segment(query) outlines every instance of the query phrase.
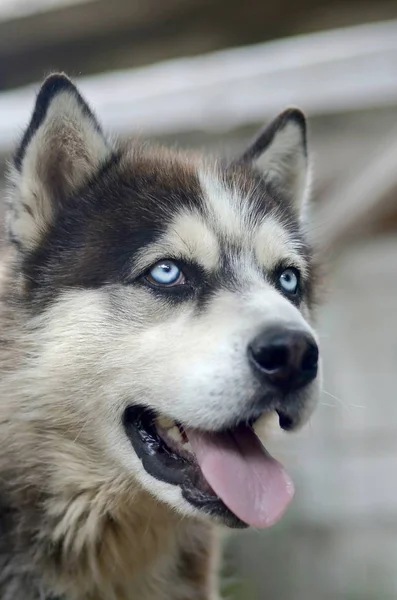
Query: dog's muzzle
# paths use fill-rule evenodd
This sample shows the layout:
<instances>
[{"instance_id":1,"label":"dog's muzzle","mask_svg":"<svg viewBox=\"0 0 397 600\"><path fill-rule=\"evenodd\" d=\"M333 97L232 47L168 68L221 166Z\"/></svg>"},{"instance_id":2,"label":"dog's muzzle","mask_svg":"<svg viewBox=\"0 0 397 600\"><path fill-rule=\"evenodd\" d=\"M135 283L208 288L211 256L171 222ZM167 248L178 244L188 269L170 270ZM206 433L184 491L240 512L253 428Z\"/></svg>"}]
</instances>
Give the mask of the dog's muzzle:
<instances>
[{"instance_id":1,"label":"dog's muzzle","mask_svg":"<svg viewBox=\"0 0 397 600\"><path fill-rule=\"evenodd\" d=\"M183 498L197 509L211 515L219 521L231 527L243 527L247 525L265 527L277 521L283 513L293 496L293 484L281 465L264 449L253 428L257 419L266 413L277 411L281 428L290 430L298 426L301 419L301 412L308 400L308 386L317 377L319 353L315 340L307 330L289 326L273 326L255 337L249 344L247 350L248 360L258 385L255 397L251 397L241 411L217 431L200 430L187 423L175 421L143 406L129 406L124 415L124 427L129 438L146 471L155 478L181 488Z\"/></svg>"},{"instance_id":2,"label":"dog's muzzle","mask_svg":"<svg viewBox=\"0 0 397 600\"><path fill-rule=\"evenodd\" d=\"M252 404L247 407L246 419L250 420L257 417L265 411L274 410L279 414L280 426L287 431L297 426L301 409L300 392L316 379L318 373L319 355L318 345L311 334L306 330L288 326L274 326L265 330L255 337L249 344L247 350L248 359L255 377L260 382L261 392Z\"/></svg>"}]
</instances>

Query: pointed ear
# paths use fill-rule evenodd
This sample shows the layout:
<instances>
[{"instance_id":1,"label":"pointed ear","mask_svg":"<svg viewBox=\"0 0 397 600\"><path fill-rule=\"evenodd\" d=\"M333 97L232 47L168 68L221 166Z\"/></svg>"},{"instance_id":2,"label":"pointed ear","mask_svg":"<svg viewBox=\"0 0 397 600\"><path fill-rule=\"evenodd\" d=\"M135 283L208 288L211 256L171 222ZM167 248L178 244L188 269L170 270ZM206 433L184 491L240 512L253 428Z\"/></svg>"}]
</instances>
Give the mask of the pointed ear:
<instances>
[{"instance_id":1,"label":"pointed ear","mask_svg":"<svg viewBox=\"0 0 397 600\"><path fill-rule=\"evenodd\" d=\"M94 175L112 156L112 150L101 129L94 115L71 81L64 74L54 74L47 78L40 89L30 123L15 154L14 161L9 178L11 185L9 201L8 228L11 240L23 249L33 249L39 242L43 234L51 223L62 200L86 184Z\"/></svg>"},{"instance_id":2,"label":"pointed ear","mask_svg":"<svg viewBox=\"0 0 397 600\"><path fill-rule=\"evenodd\" d=\"M299 109L288 109L282 113L266 127L258 135L244 153L239 162L250 163L259 169L265 178L276 191L280 190L283 195L291 202L299 214L302 212L308 192L309 184L309 175L305 117Z\"/></svg>"}]
</instances>

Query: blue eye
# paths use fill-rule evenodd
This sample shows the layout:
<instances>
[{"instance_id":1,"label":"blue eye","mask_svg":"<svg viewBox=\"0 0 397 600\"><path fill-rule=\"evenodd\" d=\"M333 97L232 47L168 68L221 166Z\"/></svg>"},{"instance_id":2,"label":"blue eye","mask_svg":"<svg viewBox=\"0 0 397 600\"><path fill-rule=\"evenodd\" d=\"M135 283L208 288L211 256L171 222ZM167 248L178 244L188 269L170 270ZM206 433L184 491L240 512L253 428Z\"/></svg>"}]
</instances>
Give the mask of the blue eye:
<instances>
[{"instance_id":1,"label":"blue eye","mask_svg":"<svg viewBox=\"0 0 397 600\"><path fill-rule=\"evenodd\" d=\"M159 262L151 268L149 272L147 277L150 282L160 286L167 286L180 285L185 283L185 278L180 268L174 262L167 260Z\"/></svg>"},{"instance_id":2,"label":"blue eye","mask_svg":"<svg viewBox=\"0 0 397 600\"><path fill-rule=\"evenodd\" d=\"M297 270L292 268L288 268L282 272L279 278L279 284L283 291L287 293L292 295L296 293L298 289L299 279L299 274Z\"/></svg>"}]
</instances>

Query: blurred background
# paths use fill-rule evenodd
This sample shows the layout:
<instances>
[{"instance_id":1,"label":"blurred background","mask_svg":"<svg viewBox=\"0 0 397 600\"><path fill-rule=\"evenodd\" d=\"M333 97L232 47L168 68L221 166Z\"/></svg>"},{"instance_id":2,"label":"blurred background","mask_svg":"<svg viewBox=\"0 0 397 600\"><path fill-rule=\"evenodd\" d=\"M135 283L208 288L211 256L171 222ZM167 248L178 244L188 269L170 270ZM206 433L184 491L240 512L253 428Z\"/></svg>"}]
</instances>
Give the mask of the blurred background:
<instances>
[{"instance_id":1,"label":"blurred background","mask_svg":"<svg viewBox=\"0 0 397 600\"><path fill-rule=\"evenodd\" d=\"M268 447L283 460L294 477L297 490L295 500L283 521L265 533L251 532L225 538L224 594L232 600L397 600L397 60L397 0L276 0L62 0L0 0L0 151L2 188L5 162L28 119L39 81L52 70L64 70L74 77L107 129L121 136L137 134L162 141L208 148L213 152L234 153L241 150L256 130L288 105L298 105L309 116L309 135L314 168L312 236L327 262L328 273L324 307L318 312L326 380L320 406L307 427L296 436L272 432Z\"/></svg>"}]
</instances>

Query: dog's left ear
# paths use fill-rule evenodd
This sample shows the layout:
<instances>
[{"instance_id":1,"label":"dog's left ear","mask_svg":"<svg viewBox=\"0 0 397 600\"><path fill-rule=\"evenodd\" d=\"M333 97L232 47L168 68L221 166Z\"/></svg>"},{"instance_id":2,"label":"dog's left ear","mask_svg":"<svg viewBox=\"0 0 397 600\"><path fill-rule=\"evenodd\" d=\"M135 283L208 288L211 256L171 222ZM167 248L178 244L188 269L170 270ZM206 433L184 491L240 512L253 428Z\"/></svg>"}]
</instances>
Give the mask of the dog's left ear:
<instances>
[{"instance_id":1,"label":"dog's left ear","mask_svg":"<svg viewBox=\"0 0 397 600\"><path fill-rule=\"evenodd\" d=\"M306 122L305 116L300 110L291 108L282 113L261 131L237 162L251 164L260 170L263 176L276 191L280 191L295 208L298 213L302 212L308 192L309 184L309 171L307 147Z\"/></svg>"},{"instance_id":2,"label":"dog's left ear","mask_svg":"<svg viewBox=\"0 0 397 600\"><path fill-rule=\"evenodd\" d=\"M32 117L14 157L14 161L9 178L11 183L9 196L8 229L11 240L22 250L34 250L52 223L65 198L78 192L112 156L112 150L93 113L70 79L63 74L54 74L47 78L39 91Z\"/></svg>"}]
</instances>

